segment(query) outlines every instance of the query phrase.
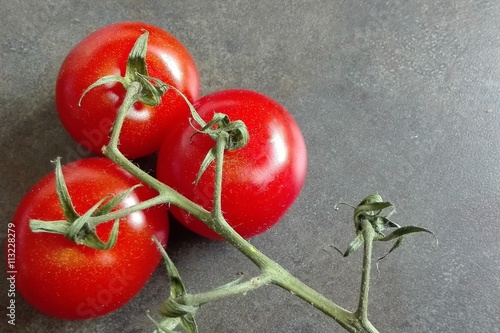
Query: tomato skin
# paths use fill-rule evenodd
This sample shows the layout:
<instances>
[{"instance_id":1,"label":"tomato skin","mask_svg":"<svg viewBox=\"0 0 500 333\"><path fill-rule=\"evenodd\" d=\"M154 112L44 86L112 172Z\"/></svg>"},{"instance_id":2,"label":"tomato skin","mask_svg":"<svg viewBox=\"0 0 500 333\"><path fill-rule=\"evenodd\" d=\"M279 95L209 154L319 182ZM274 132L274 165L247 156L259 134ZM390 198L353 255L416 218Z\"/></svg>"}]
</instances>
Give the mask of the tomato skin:
<instances>
[{"instance_id":1,"label":"tomato skin","mask_svg":"<svg viewBox=\"0 0 500 333\"><path fill-rule=\"evenodd\" d=\"M307 161L306 147L301 131L293 118L281 105L264 95L254 91L239 89L233 89L216 92L201 98L193 105L205 121L209 121L215 112L227 114L232 121L241 120L246 124L250 137L249 143L241 149L225 152L222 185L222 209L225 218L241 236L248 238L260 234L276 224L297 198L303 186L306 177ZM191 137L196 131L187 123L168 134L158 156L157 167L157 178L172 187L188 198L210 210L213 205L214 175L215 163L211 164L196 186L192 183L206 154L215 143L209 136L200 134ZM193 216L172 205L171 212L182 224L196 233L209 238L220 239L218 235Z\"/></svg>"},{"instance_id":2,"label":"tomato skin","mask_svg":"<svg viewBox=\"0 0 500 333\"><path fill-rule=\"evenodd\" d=\"M192 102L199 97L199 77L195 62L187 50L174 36L155 26L140 22L121 22L106 26L90 34L76 45L70 52L62 64L58 75L55 90L56 107L62 123L73 138L86 149L101 156L101 147L109 142L108 132L125 95L125 88L119 83L102 85L90 90L83 98L79 107L78 103L84 90L100 78L109 75L124 75L129 54L136 40L146 29L149 33L146 61L149 75L177 88ZM173 89L163 95L161 104L152 108L137 101L125 120L120 137L120 149L129 159L148 155L159 150L168 126L177 121L178 117L188 117L188 110L185 102Z\"/></svg>"},{"instance_id":3,"label":"tomato skin","mask_svg":"<svg viewBox=\"0 0 500 333\"><path fill-rule=\"evenodd\" d=\"M138 293L156 268L161 258L160 252L151 239L154 234L163 245L166 244L168 233L168 217L162 207L156 206L143 211L133 213L121 219L117 242L110 250L96 250L83 245L78 245L62 235L30 232L29 219L51 220L60 220L64 219L55 190L55 177L53 171L37 183L27 194L19 205L13 218L14 228L16 232L16 287L20 294L33 306L46 314L63 319L85 319L104 315L122 306ZM69 192L76 210L80 215L84 213L102 198L110 194L118 194L139 183L134 177L106 158L89 158L64 165L62 169ZM128 207L155 196L157 192L146 186L139 186L116 208ZM113 221L97 225L96 232L103 241L108 239Z\"/></svg>"}]
</instances>

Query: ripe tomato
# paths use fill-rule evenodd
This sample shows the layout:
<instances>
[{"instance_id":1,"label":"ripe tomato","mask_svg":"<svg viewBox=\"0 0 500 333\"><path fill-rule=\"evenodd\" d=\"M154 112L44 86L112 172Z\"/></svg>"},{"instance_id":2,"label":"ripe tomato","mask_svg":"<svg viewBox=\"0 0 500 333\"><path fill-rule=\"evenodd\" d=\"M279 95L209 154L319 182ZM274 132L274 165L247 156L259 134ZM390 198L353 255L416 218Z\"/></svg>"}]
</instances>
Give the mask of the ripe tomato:
<instances>
[{"instance_id":1,"label":"ripe tomato","mask_svg":"<svg viewBox=\"0 0 500 333\"><path fill-rule=\"evenodd\" d=\"M101 147L109 142L108 134L125 94L124 86L119 83L106 84L90 90L81 101L81 107L78 103L84 90L100 78L109 75L124 75L129 54L135 42L146 29L149 33L146 61L149 75L177 88L192 101L199 97L199 78L195 62L184 46L174 36L159 28L142 22L121 22L104 27L90 34L72 49L62 64L57 79L55 93L57 111L63 124L72 137L87 150L101 155ZM188 110L183 99L172 90L163 95L161 104L153 107L137 102L127 115L120 137L120 150L129 158L141 157L159 151L163 138L169 124L176 122L178 116L188 117Z\"/></svg>"},{"instance_id":2,"label":"ripe tomato","mask_svg":"<svg viewBox=\"0 0 500 333\"><path fill-rule=\"evenodd\" d=\"M307 166L306 146L298 125L289 113L279 104L265 95L249 90L234 89L217 92L201 98L194 105L201 117L207 122L211 120L214 113L225 113L232 121L241 120L246 124L250 137L249 143L241 149L225 152L222 183L222 208L224 216L230 225L242 236L247 238L262 233L278 222L297 198L304 184ZM210 210L213 204L214 176L215 162L202 175L198 185L193 184L203 159L216 142L208 136L200 134L192 137L195 131L188 122L168 133L159 154L157 164L157 178L172 187L188 198ZM220 239L220 237L201 222L181 209L172 206L171 210L174 216L185 226L198 234L211 238Z\"/></svg>"},{"instance_id":3,"label":"ripe tomato","mask_svg":"<svg viewBox=\"0 0 500 333\"><path fill-rule=\"evenodd\" d=\"M64 219L56 193L55 176L53 171L37 183L27 194L18 207L13 220L16 237L16 287L19 292L28 302L41 311L55 317L67 319L84 319L103 315L120 307L130 300L142 287L158 265L161 255L152 239L153 234L165 246L168 234L168 218L164 209L157 206L131 214L121 219L116 244L110 250L96 250L83 245L78 245L62 235L31 232L29 225L29 219L38 219L51 221ZM62 169L71 199L78 214L83 214L101 199L110 194L119 194L140 182L138 180L108 159L99 157L85 159L64 165ZM127 207L156 196L156 192L148 187L142 186L135 189L120 203L116 209ZM97 225L96 233L104 241L108 240L113 221Z\"/></svg>"}]
</instances>

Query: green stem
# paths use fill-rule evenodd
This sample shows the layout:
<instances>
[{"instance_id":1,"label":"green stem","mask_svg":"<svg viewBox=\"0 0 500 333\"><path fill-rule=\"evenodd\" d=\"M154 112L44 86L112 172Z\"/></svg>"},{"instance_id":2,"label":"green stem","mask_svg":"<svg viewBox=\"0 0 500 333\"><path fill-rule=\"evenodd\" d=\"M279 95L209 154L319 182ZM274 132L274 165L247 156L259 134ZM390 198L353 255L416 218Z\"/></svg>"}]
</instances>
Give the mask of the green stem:
<instances>
[{"instance_id":1,"label":"green stem","mask_svg":"<svg viewBox=\"0 0 500 333\"><path fill-rule=\"evenodd\" d=\"M222 189L222 181L224 153L228 134L224 132L221 132L216 142L216 156L215 177L213 207L211 214L211 219L208 220L208 226L214 230L246 256L261 269L266 261L263 254L262 254L253 246L236 232L227 222L223 216L222 211L221 197Z\"/></svg>"},{"instance_id":2,"label":"green stem","mask_svg":"<svg viewBox=\"0 0 500 333\"><path fill-rule=\"evenodd\" d=\"M332 318L348 331L355 333L379 333L369 322L360 322L357 316L328 299L295 277L278 264L262 253L242 237L227 223L222 214L221 199L224 150L228 136L226 132L221 132L216 142L216 166L215 175L214 206L211 212L196 204L142 170L126 158L118 149L119 135L128 111L138 99L141 88L139 84L132 83L127 90L126 96L113 125L110 142L108 146L103 147L103 154L132 174L146 184L158 191L159 195L155 199L159 203L172 203L198 218L223 237L257 266L262 272L262 282L255 285L248 283L232 289L228 292L223 292L218 289L197 295L184 295L183 304L193 303L197 304L211 300L233 295L240 291L252 290L265 284L272 283L296 295ZM121 216L122 212L118 211L99 216L97 220L109 220ZM123 210L123 216L135 210L141 207L137 205ZM150 200L146 205L152 204L154 200Z\"/></svg>"},{"instance_id":3,"label":"green stem","mask_svg":"<svg viewBox=\"0 0 500 333\"><path fill-rule=\"evenodd\" d=\"M372 332L378 332L372 325L368 319L369 288L370 286L371 261L372 255L373 241L375 236L375 232L370 222L366 219L361 219L361 226L363 235L364 245L363 264L361 285L360 290L360 294L359 298L358 307L355 314L359 319L364 326L370 327Z\"/></svg>"},{"instance_id":4,"label":"green stem","mask_svg":"<svg viewBox=\"0 0 500 333\"><path fill-rule=\"evenodd\" d=\"M206 292L195 294L188 294L181 297L176 300L180 303L195 306L199 306L214 300L218 300L232 296L243 294L269 284L271 281L270 277L264 274L262 274L247 281L229 286L225 286L211 290Z\"/></svg>"},{"instance_id":5,"label":"green stem","mask_svg":"<svg viewBox=\"0 0 500 333\"><path fill-rule=\"evenodd\" d=\"M352 313L333 302L304 283L277 264L274 263L265 268L267 272L272 275L274 284L288 291L302 299L333 319L341 326L348 331L353 333L360 332L372 332L368 331L360 330L360 325L357 323L356 318Z\"/></svg>"},{"instance_id":6,"label":"green stem","mask_svg":"<svg viewBox=\"0 0 500 333\"><path fill-rule=\"evenodd\" d=\"M119 165L144 183L148 185L159 192L167 186L141 169L125 157L118 148L119 142L119 137L123 124L128 113L135 103L139 101L139 98L142 87L139 82L132 82L127 88L124 100L119 109L111 130L111 137L108 145L103 147L102 150L103 154Z\"/></svg>"},{"instance_id":7,"label":"green stem","mask_svg":"<svg viewBox=\"0 0 500 333\"><path fill-rule=\"evenodd\" d=\"M109 144L103 147L102 151L104 155L140 180L158 192L161 203L169 204L173 204L182 208L199 219L205 222L210 219L210 214L207 210L193 202L163 183L141 169L122 154L118 147L120 133L127 114L132 107L139 99L139 95L141 90L141 86L139 82L132 82L128 87L122 104L119 109L111 131L111 136ZM102 218L109 216L111 214L105 214Z\"/></svg>"},{"instance_id":8,"label":"green stem","mask_svg":"<svg viewBox=\"0 0 500 333\"><path fill-rule=\"evenodd\" d=\"M356 323L355 318L351 312L347 311L308 286L291 274L281 266L259 251L252 245L238 234L234 230L225 220L222 214L221 200L222 184L222 176L224 153L224 149L228 136L223 132L218 138L216 144L216 159L215 176L214 199L214 205L212 213L213 218L210 222L210 226L260 268L263 274L270 277L272 283L280 287L293 293L335 320L343 327L350 332L368 332L373 333L378 332L369 329L360 331L360 326Z\"/></svg>"},{"instance_id":9,"label":"green stem","mask_svg":"<svg viewBox=\"0 0 500 333\"><path fill-rule=\"evenodd\" d=\"M137 204L124 208L101 215L92 217L89 223L90 227L95 227L100 224L109 221L121 218L126 216L132 213L165 203L167 200L163 195L159 195L150 199L140 202Z\"/></svg>"}]
</instances>

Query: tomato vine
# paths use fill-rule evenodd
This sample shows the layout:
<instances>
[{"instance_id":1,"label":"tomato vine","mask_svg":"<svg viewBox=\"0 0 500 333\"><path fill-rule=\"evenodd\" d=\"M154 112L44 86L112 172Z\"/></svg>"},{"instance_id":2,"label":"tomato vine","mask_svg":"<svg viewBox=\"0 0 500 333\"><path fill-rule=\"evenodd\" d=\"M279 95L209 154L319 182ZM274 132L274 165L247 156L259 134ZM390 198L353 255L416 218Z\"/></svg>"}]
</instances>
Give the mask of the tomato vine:
<instances>
[{"instance_id":1,"label":"tomato vine","mask_svg":"<svg viewBox=\"0 0 500 333\"><path fill-rule=\"evenodd\" d=\"M170 280L170 296L161 309L162 318L158 321L152 318L158 332L173 332L179 326L188 333L197 332L195 315L199 306L215 300L255 290L263 286L272 284L291 292L333 319L348 332L358 332L373 333L378 332L368 318L370 275L372 263L372 249L375 241L397 240L392 250L398 247L406 234L417 232L433 232L416 226L400 227L381 213L393 205L385 201L378 195L372 195L363 200L354 210L353 218L356 237L343 255L347 256L363 245L363 267L358 306L356 310L351 312L338 305L305 284L256 248L247 240L238 234L225 219L221 200L225 152L229 149L245 149L244 144L234 147L229 143L233 142L234 128L238 128L238 135L246 135L242 125L237 120L232 123L222 115L211 122L203 121L189 100L177 89L158 80L139 73L134 73L135 80L126 84L126 94L111 128L109 144L102 148L103 155L133 175L142 183L158 191L158 196L133 206L96 215L86 214L86 225L96 225L108 221L114 221L131 213L153 206L164 204L175 205L196 217L237 249L258 267L261 273L249 279L241 278L215 289L196 294L188 293L177 270L162 246L158 242L158 250L162 253ZM199 135L209 135L215 142L204 164L200 167L201 173L206 167L206 163L215 163L215 172L212 209L208 210L192 201L138 167L121 152L119 143L121 131L128 112L137 101L152 105L162 102L159 96L169 90L173 90L183 98L189 107L192 117L203 129ZM31 221L33 231L46 231L51 222ZM138 50L134 48L131 53L137 63L137 55L145 55L145 49ZM226 127L216 126L216 132L213 126L220 123L221 119L227 122ZM146 47L146 43L136 43L136 47ZM391 228L395 230L387 235L383 232ZM139 62L145 62L144 56L140 56ZM145 68L145 64L139 63L139 68ZM147 34L140 37L147 40ZM100 245L105 248L112 244ZM230 126L237 122L238 126Z\"/></svg>"}]
</instances>

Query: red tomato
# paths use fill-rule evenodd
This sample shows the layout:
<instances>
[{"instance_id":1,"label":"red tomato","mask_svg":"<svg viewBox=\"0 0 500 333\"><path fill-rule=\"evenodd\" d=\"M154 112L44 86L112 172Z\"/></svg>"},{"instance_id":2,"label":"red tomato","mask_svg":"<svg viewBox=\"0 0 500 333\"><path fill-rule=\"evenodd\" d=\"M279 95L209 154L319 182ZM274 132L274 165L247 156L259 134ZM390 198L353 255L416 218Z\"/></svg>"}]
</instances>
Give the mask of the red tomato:
<instances>
[{"instance_id":1,"label":"red tomato","mask_svg":"<svg viewBox=\"0 0 500 333\"><path fill-rule=\"evenodd\" d=\"M55 176L53 171L36 184L23 199L15 214L13 221L16 234L16 287L19 292L28 302L41 311L55 317L67 319L85 319L106 314L120 307L130 300L142 287L158 265L161 255L152 239L153 234L165 245L168 234L168 218L163 208L157 206L146 210L133 213L121 219L116 245L108 250L96 250L83 245L78 245L62 235L43 233L33 233L29 227L29 219L38 219L51 221L64 219L56 193ZM110 194L119 194L140 182L137 179L106 158L89 158L65 165L62 169L68 189L77 213L83 214L101 199ZM119 205L117 209L130 206L155 196L156 192L148 187L142 186L135 189ZM96 232L103 241L108 240L113 221L97 225Z\"/></svg>"},{"instance_id":2,"label":"red tomato","mask_svg":"<svg viewBox=\"0 0 500 333\"><path fill-rule=\"evenodd\" d=\"M194 105L201 117L208 122L216 112L226 114L232 121L241 120L246 124L250 137L249 143L241 149L225 152L222 185L222 208L224 216L230 225L242 236L248 238L264 232L277 223L297 198L304 184L307 166L306 146L300 130L294 119L282 106L265 95L253 91L236 89L217 92L199 99ZM169 185L193 201L210 210L213 204L214 176L215 162L205 172L197 185L193 184L200 166L207 153L216 143L209 136L200 134L192 137L195 131L187 121L184 125L172 130L167 136L158 156L157 167L157 176L159 180ZM172 214L184 225L195 232L206 237L220 239L218 235L188 213L176 207L171 207Z\"/></svg>"},{"instance_id":3,"label":"red tomato","mask_svg":"<svg viewBox=\"0 0 500 333\"><path fill-rule=\"evenodd\" d=\"M80 107L78 103L84 90L100 78L109 75L124 75L129 54L135 42L146 29L149 33L146 61L149 75L177 88L192 101L199 97L199 77L195 63L188 51L176 38L160 28L142 22L121 22L104 27L90 34L72 49L62 64L57 80L55 92L57 110L62 123L73 138L87 150L101 155L101 147L109 142L108 134L126 92L122 84L115 83L99 86L89 91L82 100ZM183 99L172 90L164 94L160 105L153 107L137 102L127 115L120 137L120 150L129 158L141 157L158 151L169 125L176 122L179 116L188 117L188 110Z\"/></svg>"}]
</instances>

